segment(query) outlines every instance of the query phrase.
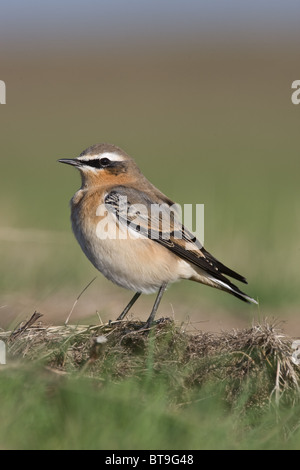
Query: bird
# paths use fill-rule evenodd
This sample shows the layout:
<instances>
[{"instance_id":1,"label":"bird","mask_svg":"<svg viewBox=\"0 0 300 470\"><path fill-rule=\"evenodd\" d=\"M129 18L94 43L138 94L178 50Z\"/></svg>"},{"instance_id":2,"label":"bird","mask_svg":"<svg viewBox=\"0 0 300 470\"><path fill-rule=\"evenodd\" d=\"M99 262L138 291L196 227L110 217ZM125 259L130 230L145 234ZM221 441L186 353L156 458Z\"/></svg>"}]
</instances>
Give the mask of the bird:
<instances>
[{"instance_id":1,"label":"bird","mask_svg":"<svg viewBox=\"0 0 300 470\"><path fill-rule=\"evenodd\" d=\"M123 320L141 294L157 293L153 307L144 327L148 330L152 326L159 304L168 285L183 279L192 280L213 287L231 294L244 302L257 304L258 302L239 289L228 277L247 284L246 278L223 264L207 251L199 240L185 227L174 209L175 203L152 184L143 174L132 157L119 147L108 143L99 143L89 147L76 158L58 159L60 163L71 165L79 170L81 177L81 187L70 200L72 230L83 252L96 269L112 282L136 293L118 317L117 321ZM163 224L166 219L170 224Z\"/></svg>"}]
</instances>

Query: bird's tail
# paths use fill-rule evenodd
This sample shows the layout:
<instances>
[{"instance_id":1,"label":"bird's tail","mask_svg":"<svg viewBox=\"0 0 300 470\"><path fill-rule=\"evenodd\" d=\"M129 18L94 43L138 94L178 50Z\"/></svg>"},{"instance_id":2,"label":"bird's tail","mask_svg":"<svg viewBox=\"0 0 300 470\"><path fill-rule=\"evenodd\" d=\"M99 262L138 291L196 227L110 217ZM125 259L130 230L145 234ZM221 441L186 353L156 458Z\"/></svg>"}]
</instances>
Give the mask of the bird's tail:
<instances>
[{"instance_id":1,"label":"bird's tail","mask_svg":"<svg viewBox=\"0 0 300 470\"><path fill-rule=\"evenodd\" d=\"M243 301L247 302L248 303L252 303L258 305L257 301L240 290L237 286L230 282L227 278L223 277L224 280L220 280L213 277L210 278L210 279L214 285L214 287L218 288L231 294Z\"/></svg>"}]
</instances>

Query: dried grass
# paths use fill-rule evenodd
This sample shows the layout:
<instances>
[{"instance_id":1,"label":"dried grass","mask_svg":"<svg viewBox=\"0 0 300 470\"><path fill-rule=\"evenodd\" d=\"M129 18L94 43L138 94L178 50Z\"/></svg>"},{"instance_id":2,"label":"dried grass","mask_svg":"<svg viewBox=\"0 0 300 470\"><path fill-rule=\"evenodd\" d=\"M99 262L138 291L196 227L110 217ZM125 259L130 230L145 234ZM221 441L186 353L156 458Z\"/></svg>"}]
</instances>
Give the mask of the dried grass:
<instances>
[{"instance_id":1,"label":"dried grass","mask_svg":"<svg viewBox=\"0 0 300 470\"><path fill-rule=\"evenodd\" d=\"M42 361L48 369L61 374L68 374L76 371L82 374L102 380L110 379L115 381L128 377L141 377L147 374L152 377L163 377L184 403L188 391L195 390L204 383L224 384L228 403L233 404L246 392L245 407L263 407L272 403L278 404L283 403L294 404L299 401L300 366L294 363L293 358L292 339L282 333L279 324L266 321L255 324L250 328L239 330L225 331L219 334L203 332L192 334L186 333L183 325L176 325L171 319L161 319L151 331L140 330L142 322L124 321L92 326L77 325L47 326L40 321L40 315L36 313L26 322L13 331L0 332L0 339L6 341L8 352L8 363L16 358L28 361Z\"/></svg>"}]
</instances>

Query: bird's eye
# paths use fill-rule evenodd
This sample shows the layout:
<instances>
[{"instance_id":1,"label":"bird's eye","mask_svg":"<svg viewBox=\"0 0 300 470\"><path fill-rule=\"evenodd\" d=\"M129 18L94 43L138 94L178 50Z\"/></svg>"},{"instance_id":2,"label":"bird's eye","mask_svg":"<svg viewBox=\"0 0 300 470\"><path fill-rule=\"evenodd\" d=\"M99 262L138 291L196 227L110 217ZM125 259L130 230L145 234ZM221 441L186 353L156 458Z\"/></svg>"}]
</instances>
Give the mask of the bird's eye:
<instances>
[{"instance_id":1,"label":"bird's eye","mask_svg":"<svg viewBox=\"0 0 300 470\"><path fill-rule=\"evenodd\" d=\"M107 158L102 158L101 157L100 162L101 167L106 166L107 166L112 162Z\"/></svg>"}]
</instances>

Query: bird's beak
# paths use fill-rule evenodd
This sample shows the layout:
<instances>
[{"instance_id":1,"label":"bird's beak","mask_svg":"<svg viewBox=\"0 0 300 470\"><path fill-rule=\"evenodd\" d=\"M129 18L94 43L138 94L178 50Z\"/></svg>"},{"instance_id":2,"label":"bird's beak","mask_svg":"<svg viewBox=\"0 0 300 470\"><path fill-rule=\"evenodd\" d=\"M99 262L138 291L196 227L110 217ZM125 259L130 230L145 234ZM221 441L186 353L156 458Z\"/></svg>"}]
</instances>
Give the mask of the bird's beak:
<instances>
[{"instance_id":1,"label":"bird's beak","mask_svg":"<svg viewBox=\"0 0 300 470\"><path fill-rule=\"evenodd\" d=\"M67 164L74 166L79 166L81 162L79 160L75 159L59 159L58 162L59 162Z\"/></svg>"}]
</instances>

